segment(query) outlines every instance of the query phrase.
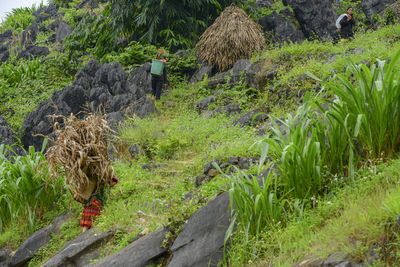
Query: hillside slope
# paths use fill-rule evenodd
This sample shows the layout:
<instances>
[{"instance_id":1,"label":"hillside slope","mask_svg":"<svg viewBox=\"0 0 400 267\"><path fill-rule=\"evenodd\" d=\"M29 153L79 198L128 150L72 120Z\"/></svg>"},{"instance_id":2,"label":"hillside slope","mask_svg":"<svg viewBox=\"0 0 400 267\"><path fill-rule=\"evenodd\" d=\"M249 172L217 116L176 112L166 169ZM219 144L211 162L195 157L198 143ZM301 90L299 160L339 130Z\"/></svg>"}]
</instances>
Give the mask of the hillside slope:
<instances>
[{"instance_id":1,"label":"hillside slope","mask_svg":"<svg viewBox=\"0 0 400 267\"><path fill-rule=\"evenodd\" d=\"M359 31L353 40L347 42L313 41L276 45L272 44L249 60L241 59L228 72L218 73L211 67L197 64L197 59L191 50L168 54L169 86L158 103L150 99L149 62L157 52L157 46L123 40L123 47L96 58L96 46L87 47L74 56L62 49L72 39L63 39L77 29L88 13L102 14L104 6L93 1L84 1L82 6L75 1L68 6L60 7L52 5L36 12L37 31L34 40L25 32L32 21L12 29L28 44L12 46L7 63L0 65L2 119L0 126L4 144L13 145L19 156L9 160L11 153L1 153L0 204L0 264L39 266L84 266L91 264L98 266L218 266L319 266L354 265L395 266L400 264L397 216L400 211L397 156L399 138L396 130L399 122L397 108L400 66L396 60L400 39L400 24L377 25L375 30ZM102 105L119 139L114 149L110 149L114 169L120 180L91 231L81 235L79 221L83 205L73 201L60 176L55 183L47 184L46 159L40 151L43 139L38 137L32 138L32 133L52 134L48 116L57 113L66 115L86 110L93 111ZM281 1L259 11L274 16L285 8ZM45 52L45 58L20 59L20 54L31 51ZM297 1L287 1L292 19L301 11ZM347 95L364 102L353 108ZM26 156L21 148L35 145ZM34 10L25 10L25 16L29 18ZM68 22L73 29L60 22L60 18ZM39 50L28 47L46 47Z\"/></svg>"}]
</instances>

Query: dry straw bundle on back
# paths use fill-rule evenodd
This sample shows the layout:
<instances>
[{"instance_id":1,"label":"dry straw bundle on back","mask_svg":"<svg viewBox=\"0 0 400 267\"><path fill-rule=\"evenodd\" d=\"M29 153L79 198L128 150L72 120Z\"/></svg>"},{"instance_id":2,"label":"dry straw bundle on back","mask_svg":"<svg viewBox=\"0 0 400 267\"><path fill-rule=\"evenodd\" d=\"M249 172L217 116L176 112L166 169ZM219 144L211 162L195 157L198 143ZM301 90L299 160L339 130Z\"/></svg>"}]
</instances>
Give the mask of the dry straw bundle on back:
<instances>
[{"instance_id":1,"label":"dry straw bundle on back","mask_svg":"<svg viewBox=\"0 0 400 267\"><path fill-rule=\"evenodd\" d=\"M200 59L218 67L220 71L225 71L231 68L238 59L249 59L254 51L261 50L265 45L265 39L260 25L256 23L241 9L235 6L230 6L225 9L215 21L202 35L199 42L195 48Z\"/></svg>"},{"instance_id":2,"label":"dry straw bundle on back","mask_svg":"<svg viewBox=\"0 0 400 267\"><path fill-rule=\"evenodd\" d=\"M54 145L48 149L46 155L49 165L49 170L53 178L58 175L60 170L65 172L66 184L73 196L75 200L82 202L87 201L92 193L103 183L111 181L113 174L113 170L109 161L107 137L112 131L108 126L106 121L99 115L89 114L86 119L80 120L73 115L68 117L62 116L52 116L54 123L54 129L56 136L56 140L49 139ZM59 122L60 118L64 123L64 128L61 127Z\"/></svg>"}]
</instances>

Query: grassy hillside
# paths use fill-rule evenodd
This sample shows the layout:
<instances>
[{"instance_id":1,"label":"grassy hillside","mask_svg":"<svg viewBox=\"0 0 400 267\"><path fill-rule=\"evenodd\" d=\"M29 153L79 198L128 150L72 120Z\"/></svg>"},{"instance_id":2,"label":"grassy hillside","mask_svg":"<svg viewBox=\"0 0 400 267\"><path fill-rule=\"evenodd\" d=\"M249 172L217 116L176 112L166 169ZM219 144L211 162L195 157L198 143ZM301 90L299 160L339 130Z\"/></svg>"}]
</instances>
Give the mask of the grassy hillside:
<instances>
[{"instance_id":1,"label":"grassy hillside","mask_svg":"<svg viewBox=\"0 0 400 267\"><path fill-rule=\"evenodd\" d=\"M339 92L334 90L344 86L333 74L342 74L353 84L357 85L358 79L348 68L352 62L374 66L376 59L388 60L394 57L400 45L400 24L380 27L377 31L358 32L352 41L335 44L330 42L306 41L301 44L273 46L253 56L252 61L262 60L264 72L276 69L276 78L267 81L263 89L253 89L242 81L233 86L223 85L216 88L222 92L208 110L213 110L224 104L226 99L240 106L244 112L257 108L274 118L286 118L289 125L286 135L294 139L286 140L257 135L257 128L234 126L233 122L239 115L229 116L222 114L212 117L205 114L199 115L193 103L216 93L207 86L207 79L197 84L190 84L183 74L194 69L197 60L193 52L184 57L178 57L169 52L171 88L156 105L162 114L147 119L127 118L126 123L117 130L120 141L112 164L121 182L114 188L102 216L94 224L102 230L111 230L116 234L104 248L102 258L124 248L134 238L164 226L171 227L170 239L174 237L191 214L222 192L231 190L239 198L251 195L249 203L255 207L242 220L238 219L238 231L232 238L231 248L226 257L225 265L240 266L290 266L306 259L325 259L335 252L344 252L352 262L365 261L376 251L375 266L394 266L399 264L399 227L396 223L396 216L400 211L398 142L390 152L375 149L363 130L373 124L353 114L349 104L344 102L340 115L346 114L340 126L324 117L317 117L325 112L316 102L333 106ZM72 217L63 226L60 233L53 236L51 243L30 262L29 266L39 266L60 250L66 242L79 234L81 230L78 224L82 207L73 200L60 179L54 188L57 198L51 193L44 194L43 172L39 167L39 162L45 162L41 154L26 176L23 169L17 172L10 162L2 158L0 174L7 179L0 180L0 211L9 211L4 199L12 200L10 192L37 190L41 205L29 208L29 212L20 212L24 207L24 198L8 217L0 216L1 227L0 246L15 249L32 233L50 222L61 213L68 211ZM15 53L0 69L0 111L16 132L20 131L24 117L42 101L47 100L53 92L71 83L77 70L86 64L94 50L76 56L78 60L72 59L58 47L49 45L51 53L48 60L17 60ZM199 187L195 185L196 177L202 174L205 165L215 159L225 163L231 156L242 157L272 158L272 162L261 166L252 166L246 173L238 172L232 176L220 175ZM156 52L155 46L132 42L125 48L105 54L100 58L101 62L119 61L128 72L152 58ZM258 185L242 183L249 174L256 175L273 166L273 162L282 176L268 176L266 190L262 191ZM259 199L272 206L275 212L266 213L254 203L254 196L245 192L247 186L259 191ZM64 12L64 19L75 27L74 17L90 11L71 10L79 1L74 1L69 8L65 7L58 12ZM21 32L32 22L26 18L27 23L9 26L10 20L0 26L3 30L13 27L14 32ZM287 177L293 178L295 182L312 180L311 185L302 191L288 182ZM306 155L309 162L284 161L283 151L294 159ZM324 148L325 138L332 138L336 143ZM130 154L129 149L134 144L140 149L136 155ZM30 188L17 187L20 180L29 182ZM45 44L48 34L37 39L36 44ZM13 15L29 17L33 10L26 11ZM398 74L399 64L392 71ZM262 216L257 222L255 214ZM287 146L299 148L291 150Z\"/></svg>"}]
</instances>

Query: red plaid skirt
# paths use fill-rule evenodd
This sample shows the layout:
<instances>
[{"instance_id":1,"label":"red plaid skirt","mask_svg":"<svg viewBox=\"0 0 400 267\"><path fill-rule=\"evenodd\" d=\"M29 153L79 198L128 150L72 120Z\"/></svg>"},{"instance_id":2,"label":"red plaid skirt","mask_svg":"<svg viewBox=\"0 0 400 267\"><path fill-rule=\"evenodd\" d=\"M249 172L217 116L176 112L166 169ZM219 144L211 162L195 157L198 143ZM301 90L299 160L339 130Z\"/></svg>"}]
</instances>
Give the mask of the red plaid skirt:
<instances>
[{"instance_id":1,"label":"red plaid skirt","mask_svg":"<svg viewBox=\"0 0 400 267\"><path fill-rule=\"evenodd\" d=\"M90 205L85 205L82 213L82 217L80 223L81 226L83 227L87 226L88 228L92 227L92 224L98 215L99 217L101 213L102 205L101 203L95 196Z\"/></svg>"}]
</instances>

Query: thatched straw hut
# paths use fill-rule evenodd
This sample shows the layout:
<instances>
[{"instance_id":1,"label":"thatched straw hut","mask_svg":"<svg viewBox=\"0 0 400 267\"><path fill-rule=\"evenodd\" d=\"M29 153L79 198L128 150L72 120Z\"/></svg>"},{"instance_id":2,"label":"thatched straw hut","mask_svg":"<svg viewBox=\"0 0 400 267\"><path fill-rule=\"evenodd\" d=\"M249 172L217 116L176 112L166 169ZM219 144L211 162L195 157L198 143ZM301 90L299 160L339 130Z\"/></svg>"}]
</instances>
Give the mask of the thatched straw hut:
<instances>
[{"instance_id":1,"label":"thatched straw hut","mask_svg":"<svg viewBox=\"0 0 400 267\"><path fill-rule=\"evenodd\" d=\"M202 61L218 67L219 71L225 71L231 68L238 59L249 59L253 52L260 50L265 47L265 39L260 25L255 22L241 9L235 6L230 6L225 9L215 21L202 35L199 42L196 47L197 54Z\"/></svg>"}]
</instances>

